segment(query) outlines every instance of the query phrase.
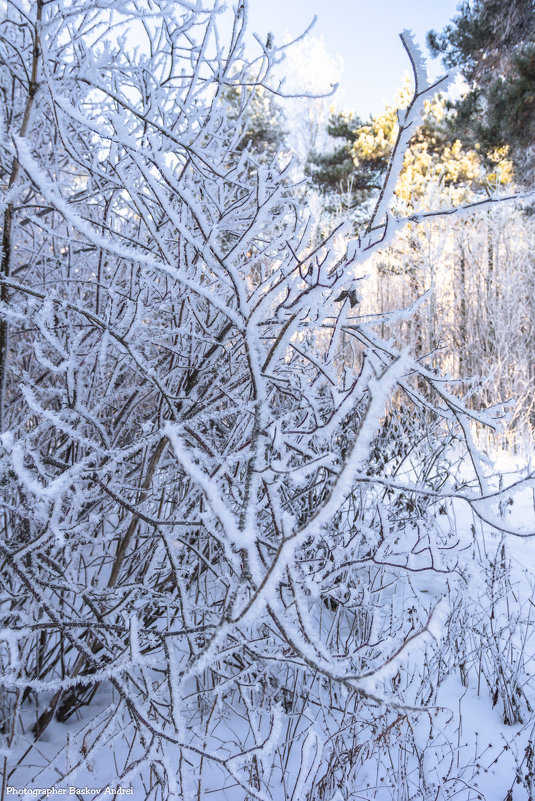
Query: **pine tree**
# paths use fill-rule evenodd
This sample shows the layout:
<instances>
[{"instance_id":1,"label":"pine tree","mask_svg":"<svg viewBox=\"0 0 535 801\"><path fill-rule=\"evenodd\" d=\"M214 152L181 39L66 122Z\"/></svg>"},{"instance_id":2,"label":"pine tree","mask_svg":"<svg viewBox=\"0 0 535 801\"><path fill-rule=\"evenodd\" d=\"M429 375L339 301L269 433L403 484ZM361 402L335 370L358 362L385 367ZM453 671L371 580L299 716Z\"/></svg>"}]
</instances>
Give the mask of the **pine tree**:
<instances>
[{"instance_id":1,"label":"pine tree","mask_svg":"<svg viewBox=\"0 0 535 801\"><path fill-rule=\"evenodd\" d=\"M431 31L428 35L428 44L435 55L441 54L446 67L456 66L460 68L470 87L468 94L458 103L455 129L464 141L480 144L483 151L490 152L497 147L509 146L519 175L528 180L534 168L533 133L535 122L535 7L532 0L475 0L463 4L458 14L442 33Z\"/></svg>"},{"instance_id":2,"label":"pine tree","mask_svg":"<svg viewBox=\"0 0 535 801\"><path fill-rule=\"evenodd\" d=\"M430 185L438 184L447 189L449 199L460 202L472 192L509 183L512 177L512 165L505 148L494 148L488 153L482 153L480 148L467 146L456 136L455 125L456 114L444 96L439 95L426 103L420 124L413 135L405 155L395 194L397 204L403 206L403 213L419 206ZM330 153L314 153L309 161L308 173L313 183L327 198L331 209L341 206L344 210L352 210L359 224L369 213L368 202L377 195L397 140L400 117L410 101L411 89L408 81L400 90L395 100L380 113L363 122L356 115L340 113L332 116L328 132L334 138L345 142Z\"/></svg>"},{"instance_id":3,"label":"pine tree","mask_svg":"<svg viewBox=\"0 0 535 801\"><path fill-rule=\"evenodd\" d=\"M365 159L356 166L352 151L354 143L364 123L356 114L339 112L331 115L328 125L328 135L339 142L330 153L312 152L307 163L306 172L314 184L323 194L338 197L342 194L346 199L346 205L353 209L365 202L374 191L379 190L381 183L381 176L386 168L389 159L382 154Z\"/></svg>"}]
</instances>

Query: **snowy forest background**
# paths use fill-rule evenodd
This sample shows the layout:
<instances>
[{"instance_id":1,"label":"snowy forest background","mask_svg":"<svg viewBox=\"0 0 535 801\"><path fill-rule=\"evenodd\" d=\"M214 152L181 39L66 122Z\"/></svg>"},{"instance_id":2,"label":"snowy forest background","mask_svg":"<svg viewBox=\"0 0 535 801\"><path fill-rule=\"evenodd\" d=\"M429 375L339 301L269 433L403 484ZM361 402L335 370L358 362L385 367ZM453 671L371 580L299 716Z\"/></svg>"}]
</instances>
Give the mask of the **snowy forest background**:
<instances>
[{"instance_id":1,"label":"snowy forest background","mask_svg":"<svg viewBox=\"0 0 535 801\"><path fill-rule=\"evenodd\" d=\"M368 120L336 109L304 81L301 97L281 79L303 42L285 44L247 32L247 1L225 10L221 0L5 0L0 3L0 219L0 502L0 799L25 796L119 797L127 791L136 799L319 801L396 800L518 801L535 797L534 731L535 485L530 461L534 434L534 223L535 13L531 0L472 0L443 33L430 33L429 46L465 76L464 94L454 102L446 95L455 75L429 79L422 51L409 32L401 34L411 72L392 104Z\"/></svg>"}]
</instances>

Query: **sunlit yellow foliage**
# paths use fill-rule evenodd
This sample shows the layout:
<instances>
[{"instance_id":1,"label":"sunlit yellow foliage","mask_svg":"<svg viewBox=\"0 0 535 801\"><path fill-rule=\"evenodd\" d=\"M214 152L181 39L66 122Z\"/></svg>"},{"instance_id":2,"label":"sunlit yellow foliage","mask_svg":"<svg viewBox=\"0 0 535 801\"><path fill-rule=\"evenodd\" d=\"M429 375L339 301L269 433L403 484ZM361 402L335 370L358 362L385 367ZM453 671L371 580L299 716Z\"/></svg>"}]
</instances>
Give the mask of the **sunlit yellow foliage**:
<instances>
[{"instance_id":1,"label":"sunlit yellow foliage","mask_svg":"<svg viewBox=\"0 0 535 801\"><path fill-rule=\"evenodd\" d=\"M495 166L490 170L485 167L485 159L479 150L465 148L459 139L452 142L448 135L447 122L447 109L445 99L439 95L434 99L425 103L422 127L416 132L406 153L396 192L397 197L401 204L413 208L429 191L438 189L452 202L461 202L469 198L473 192L485 188L496 189L513 181L513 167L506 148L497 149L486 156ZM412 94L408 78L392 105L386 107L382 113L371 118L370 122L359 129L351 153L356 168L364 161L387 160L395 144L399 128L397 111L404 109L410 101Z\"/></svg>"},{"instance_id":2,"label":"sunlit yellow foliage","mask_svg":"<svg viewBox=\"0 0 535 801\"><path fill-rule=\"evenodd\" d=\"M509 146L504 146L495 149L487 155L488 159L495 164L495 169L487 175L488 182L493 185L504 185L512 182L514 177L514 173L512 161L508 158L509 150Z\"/></svg>"},{"instance_id":3,"label":"sunlit yellow foliage","mask_svg":"<svg viewBox=\"0 0 535 801\"><path fill-rule=\"evenodd\" d=\"M398 128L397 111L407 106L410 101L411 95L409 80L407 78L403 87L398 93L393 105L386 107L382 114L371 118L370 123L360 128L352 148L352 156L355 164L358 168L359 161L389 157L396 140Z\"/></svg>"}]
</instances>

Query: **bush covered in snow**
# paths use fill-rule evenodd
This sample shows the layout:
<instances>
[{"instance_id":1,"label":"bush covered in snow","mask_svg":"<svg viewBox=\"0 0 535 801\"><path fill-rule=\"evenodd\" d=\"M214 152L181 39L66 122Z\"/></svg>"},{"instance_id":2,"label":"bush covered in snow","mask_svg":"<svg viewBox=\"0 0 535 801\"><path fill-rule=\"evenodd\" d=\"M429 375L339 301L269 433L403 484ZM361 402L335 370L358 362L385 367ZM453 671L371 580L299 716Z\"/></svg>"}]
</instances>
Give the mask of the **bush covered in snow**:
<instances>
[{"instance_id":1,"label":"bush covered in snow","mask_svg":"<svg viewBox=\"0 0 535 801\"><path fill-rule=\"evenodd\" d=\"M269 74L283 52L270 42L249 58L244 48L246 4L238 4L227 41L218 31L221 3L39 0L19 6L10 0L1 14L0 83L4 99L0 156L3 219L0 344L2 447L1 455L0 632L3 792L9 787L133 787L135 798L319 799L468 797L478 769L461 750L461 723L442 705L441 688L459 676L464 687L484 677L510 723L525 726L530 717L524 660L504 612L507 556L481 557L471 515L505 529L507 492L489 485L470 437L470 419L494 425L493 417L467 409L438 371L377 332L385 317L359 317L358 297L368 258L389 244L408 221L388 214L402 156L424 102L448 81L429 82L418 50L407 33L402 38L414 68L415 94L400 118L398 142L371 222L357 239L342 225L320 239L316 222L290 181L291 168L280 152L261 159L244 142L250 104L258 90L282 93ZM477 587L484 595L474 618L467 587ZM472 478L455 466L465 453L472 459ZM527 642L529 630L520 610L513 623Z\"/></svg>"}]
</instances>

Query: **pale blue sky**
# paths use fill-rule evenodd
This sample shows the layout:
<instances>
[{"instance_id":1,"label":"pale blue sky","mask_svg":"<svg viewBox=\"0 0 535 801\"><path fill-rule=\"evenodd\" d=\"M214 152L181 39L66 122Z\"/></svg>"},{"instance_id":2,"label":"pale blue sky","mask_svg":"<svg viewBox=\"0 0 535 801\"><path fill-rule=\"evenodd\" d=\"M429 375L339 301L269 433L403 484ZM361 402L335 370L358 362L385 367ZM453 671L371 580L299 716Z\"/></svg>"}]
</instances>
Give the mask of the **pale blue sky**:
<instances>
[{"instance_id":1,"label":"pale blue sky","mask_svg":"<svg viewBox=\"0 0 535 801\"><path fill-rule=\"evenodd\" d=\"M282 42L286 33L296 36L304 30L316 14L317 22L313 31L313 36L322 36L329 53L342 55L344 70L340 84L343 90L342 105L363 115L381 110L386 102L391 101L409 66L398 35L404 28L410 28L425 51L426 32L431 29L441 30L456 12L459 0L249 0L249 31L258 33L265 40L267 33L272 32L277 42Z\"/></svg>"}]
</instances>

